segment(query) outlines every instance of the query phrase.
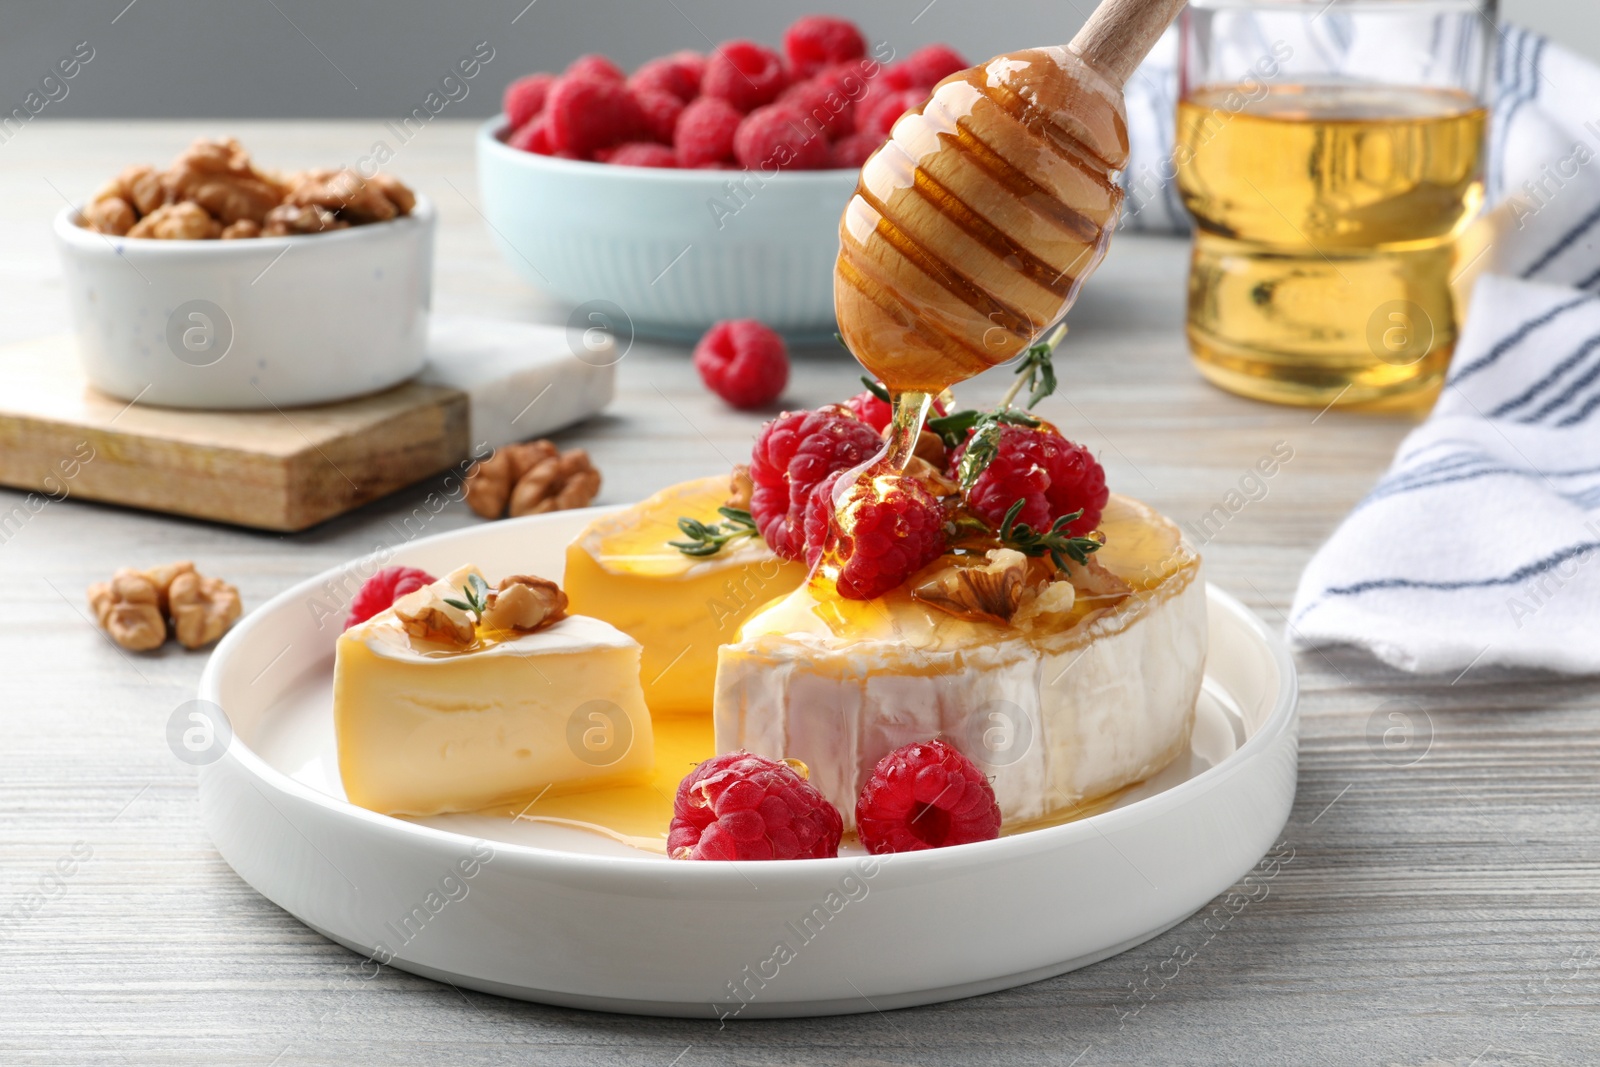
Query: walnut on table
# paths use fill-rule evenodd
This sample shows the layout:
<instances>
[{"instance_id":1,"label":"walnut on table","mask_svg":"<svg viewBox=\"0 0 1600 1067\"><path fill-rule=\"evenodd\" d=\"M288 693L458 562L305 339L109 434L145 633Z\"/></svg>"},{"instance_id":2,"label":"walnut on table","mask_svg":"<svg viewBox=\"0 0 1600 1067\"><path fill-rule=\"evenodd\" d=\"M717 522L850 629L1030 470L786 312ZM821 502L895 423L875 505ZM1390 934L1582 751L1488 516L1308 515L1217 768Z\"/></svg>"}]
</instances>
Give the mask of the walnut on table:
<instances>
[{"instance_id":1,"label":"walnut on table","mask_svg":"<svg viewBox=\"0 0 1600 1067\"><path fill-rule=\"evenodd\" d=\"M120 568L109 582L92 584L87 597L98 622L119 646L135 651L151 651L163 645L171 628L182 645L193 650L218 639L240 616L242 608L237 589L223 580L201 576L190 561L180 561L143 570Z\"/></svg>"},{"instance_id":2,"label":"walnut on table","mask_svg":"<svg viewBox=\"0 0 1600 1067\"><path fill-rule=\"evenodd\" d=\"M167 623L159 604L159 596L156 586L141 571L125 568L117 571L110 581L92 584L88 590L88 600L99 624L119 646L134 651L148 651L160 647L167 638Z\"/></svg>"},{"instance_id":3,"label":"walnut on table","mask_svg":"<svg viewBox=\"0 0 1600 1067\"><path fill-rule=\"evenodd\" d=\"M172 581L169 593L170 612L178 642L188 649L197 649L218 639L242 614L242 606L237 589L220 579L204 577L191 570L176 576Z\"/></svg>"},{"instance_id":4,"label":"walnut on table","mask_svg":"<svg viewBox=\"0 0 1600 1067\"><path fill-rule=\"evenodd\" d=\"M587 506L598 493L602 478L584 449L572 449L552 459L546 459L523 475L512 490L508 510L510 516L516 517Z\"/></svg>"},{"instance_id":5,"label":"walnut on table","mask_svg":"<svg viewBox=\"0 0 1600 1067\"><path fill-rule=\"evenodd\" d=\"M505 446L474 466L466 478L466 500L470 507L483 518L496 519L508 513L513 517L587 506L598 493L602 477L585 450L577 449L562 452L548 439Z\"/></svg>"}]
</instances>

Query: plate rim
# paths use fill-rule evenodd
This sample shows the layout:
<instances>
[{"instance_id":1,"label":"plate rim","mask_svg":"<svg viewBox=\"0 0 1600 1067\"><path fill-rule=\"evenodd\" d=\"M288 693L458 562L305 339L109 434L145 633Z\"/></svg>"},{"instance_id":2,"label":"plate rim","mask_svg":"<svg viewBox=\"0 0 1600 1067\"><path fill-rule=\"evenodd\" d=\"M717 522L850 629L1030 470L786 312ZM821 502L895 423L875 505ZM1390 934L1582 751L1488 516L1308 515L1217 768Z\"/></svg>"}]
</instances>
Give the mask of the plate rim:
<instances>
[{"instance_id":1,"label":"plate rim","mask_svg":"<svg viewBox=\"0 0 1600 1067\"><path fill-rule=\"evenodd\" d=\"M1221 762L1160 793L1074 821L991 840L938 849L888 855L709 863L674 863L664 858L590 854L497 840L493 842L496 861L536 869L548 864L572 876L640 879L656 883L662 877L683 879L691 883L746 885L750 868L781 881L835 880L864 862L892 862L903 873L942 866L956 859L989 864L1049 851L1160 817L1226 781L1273 748L1296 723L1299 691L1297 670L1286 642L1238 599L1207 580L1205 596L1244 623L1266 649L1280 674L1274 705L1257 731ZM481 840L465 834L377 813L319 791L276 768L231 730L227 747L218 759L199 768L202 779L225 769L228 765L276 793L317 807L326 817L352 819L392 842L457 846ZM197 687L198 697L226 710L220 698L220 676L229 659L248 643L254 630L287 601L298 600L344 574L364 557L356 556L288 587L256 608L226 634L209 657ZM484 533L588 520L635 505L619 503L509 519L419 537L393 550L385 565L402 564L419 546L469 540Z\"/></svg>"}]
</instances>

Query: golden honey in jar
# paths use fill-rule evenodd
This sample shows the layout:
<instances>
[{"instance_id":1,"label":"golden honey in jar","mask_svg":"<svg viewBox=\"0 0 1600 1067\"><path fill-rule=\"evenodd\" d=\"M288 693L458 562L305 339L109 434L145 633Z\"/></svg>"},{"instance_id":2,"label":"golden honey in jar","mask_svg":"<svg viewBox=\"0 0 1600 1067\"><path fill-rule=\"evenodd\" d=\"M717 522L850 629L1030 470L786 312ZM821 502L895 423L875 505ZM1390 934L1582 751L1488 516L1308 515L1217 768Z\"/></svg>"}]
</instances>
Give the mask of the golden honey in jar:
<instances>
[{"instance_id":1,"label":"golden honey in jar","mask_svg":"<svg viewBox=\"0 0 1600 1067\"><path fill-rule=\"evenodd\" d=\"M1258 399L1309 406L1426 404L1438 392L1454 348L1460 322L1450 283L1460 267L1456 241L1482 207L1485 110L1476 93L1483 63L1456 55L1455 77L1434 78L1439 84L1394 84L1370 79L1389 73L1404 79L1409 71L1397 59L1394 71L1373 69L1375 58L1356 71L1317 69L1312 80L1296 61L1312 49L1283 26L1271 46L1284 60L1271 66L1279 78L1193 85L1204 72L1196 23L1205 23L1207 40L1228 36L1221 12L1206 9L1204 0L1186 19L1189 68L1176 116L1177 187L1196 224L1186 312L1188 343L1200 373L1226 389ZM1422 32L1425 20L1394 17L1371 23L1356 37L1370 53L1384 37L1402 45L1410 28ZM1370 11L1337 0L1322 18L1381 18ZM1400 17L1422 5L1399 1L1379 6ZM1476 5L1456 4L1465 20ZM1481 39L1464 20L1458 30Z\"/></svg>"}]
</instances>

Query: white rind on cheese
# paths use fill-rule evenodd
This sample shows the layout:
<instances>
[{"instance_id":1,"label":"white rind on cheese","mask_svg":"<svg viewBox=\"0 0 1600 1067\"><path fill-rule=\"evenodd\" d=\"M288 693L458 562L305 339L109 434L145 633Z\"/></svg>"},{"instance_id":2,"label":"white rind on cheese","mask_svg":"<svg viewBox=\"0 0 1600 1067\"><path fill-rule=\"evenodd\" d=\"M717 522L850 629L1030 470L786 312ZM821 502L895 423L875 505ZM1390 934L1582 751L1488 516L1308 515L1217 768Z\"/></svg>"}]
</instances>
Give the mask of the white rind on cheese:
<instances>
[{"instance_id":1,"label":"white rind on cheese","mask_svg":"<svg viewBox=\"0 0 1600 1067\"><path fill-rule=\"evenodd\" d=\"M1006 822L1032 820L1147 778L1175 759L1189 744L1206 652L1206 593L1197 564L1058 639L1028 640L984 623L958 628L966 640L922 640L952 628L933 616L926 630L915 615L899 617L903 636L850 641L813 633L763 633L721 650L714 710L717 752L744 749L774 758L798 758L808 765L811 780L853 827L857 796L880 758L901 745L938 736L954 744L990 776ZM757 616L746 628L760 630L764 618Z\"/></svg>"},{"instance_id":2,"label":"white rind on cheese","mask_svg":"<svg viewBox=\"0 0 1600 1067\"><path fill-rule=\"evenodd\" d=\"M341 778L352 803L390 814L422 815L478 810L506 798L596 784L642 774L653 766L653 734L639 681L640 645L602 620L570 615L547 628L466 653L414 648L390 609L340 635L335 663L334 710ZM453 597L476 568L462 568L428 589Z\"/></svg>"}]
</instances>

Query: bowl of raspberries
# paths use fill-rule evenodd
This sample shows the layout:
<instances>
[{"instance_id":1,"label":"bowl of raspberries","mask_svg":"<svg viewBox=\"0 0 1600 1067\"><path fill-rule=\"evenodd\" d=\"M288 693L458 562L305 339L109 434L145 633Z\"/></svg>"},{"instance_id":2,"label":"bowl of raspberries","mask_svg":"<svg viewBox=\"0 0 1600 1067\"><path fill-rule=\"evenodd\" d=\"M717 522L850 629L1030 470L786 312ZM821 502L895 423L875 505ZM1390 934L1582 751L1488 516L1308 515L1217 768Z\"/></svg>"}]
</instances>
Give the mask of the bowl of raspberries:
<instances>
[{"instance_id":1,"label":"bowl of raspberries","mask_svg":"<svg viewBox=\"0 0 1600 1067\"><path fill-rule=\"evenodd\" d=\"M603 55L583 55L559 73L535 73L515 80L505 92L504 112L478 131L478 170L485 216L507 260L535 286L570 304L614 303L642 333L695 337L718 319L757 318L790 335L828 335L834 330L832 275L840 216L854 190L859 168L903 112L924 102L937 82L968 65L952 48L937 44L901 57L886 43L872 43L848 20L814 14L795 21L776 48L746 40L728 40L707 53L680 51L647 61L629 74Z\"/></svg>"}]
</instances>

